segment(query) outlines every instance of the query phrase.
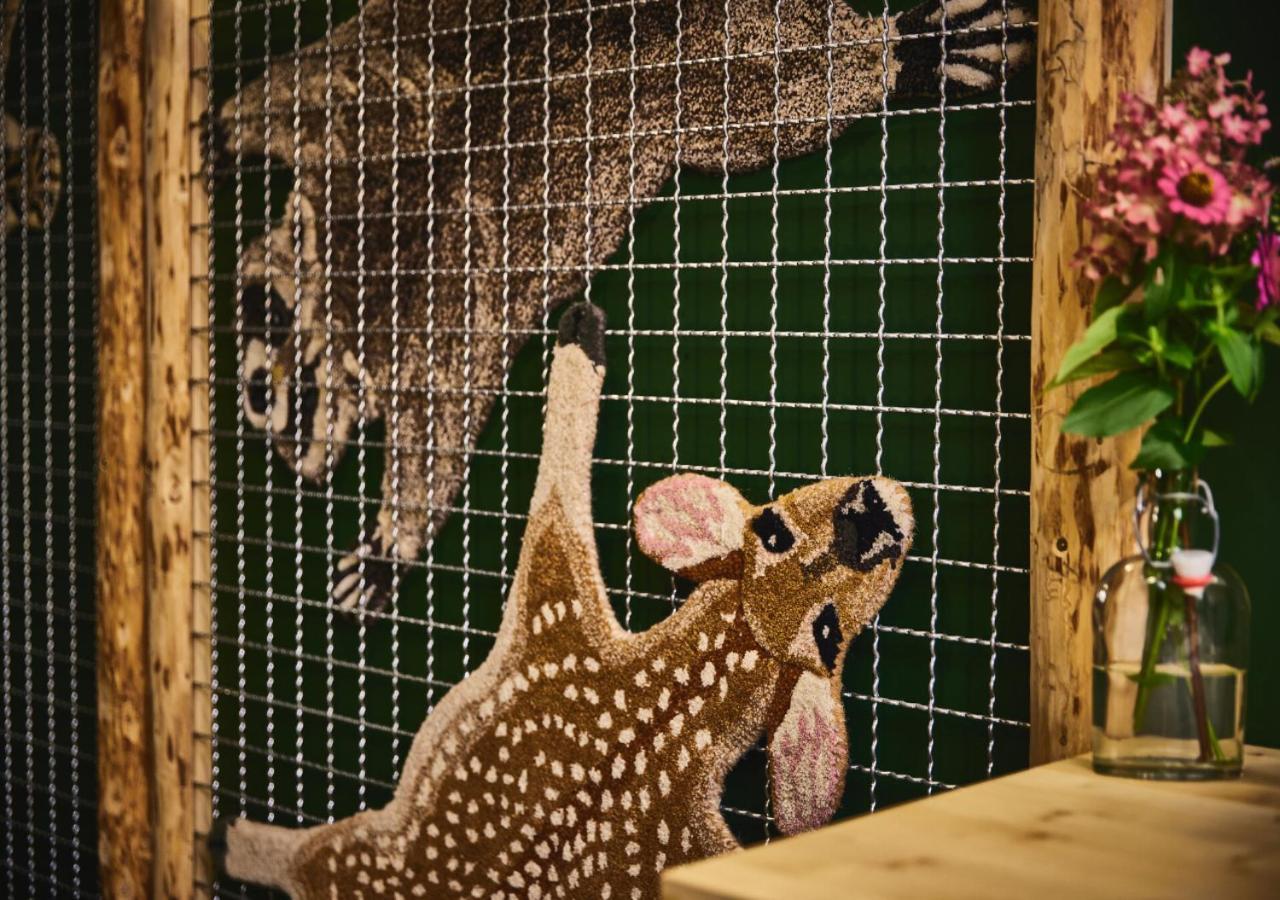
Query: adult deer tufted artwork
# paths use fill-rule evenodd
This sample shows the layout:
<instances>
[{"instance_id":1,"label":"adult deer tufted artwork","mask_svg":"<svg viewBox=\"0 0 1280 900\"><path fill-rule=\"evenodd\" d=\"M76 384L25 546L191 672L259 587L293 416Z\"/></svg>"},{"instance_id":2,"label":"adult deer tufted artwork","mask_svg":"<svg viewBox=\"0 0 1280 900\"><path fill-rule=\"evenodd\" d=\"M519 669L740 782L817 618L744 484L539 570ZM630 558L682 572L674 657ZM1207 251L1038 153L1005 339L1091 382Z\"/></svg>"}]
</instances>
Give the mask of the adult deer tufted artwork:
<instances>
[{"instance_id":1,"label":"adult deer tufted artwork","mask_svg":"<svg viewBox=\"0 0 1280 900\"><path fill-rule=\"evenodd\" d=\"M886 17L859 15L843 2L808 0L612 4L590 12L571 3L368 1L358 15L297 55L272 61L264 75L224 102L210 121L215 173L225 173L255 157L268 157L297 173L282 223L242 249L237 307L246 342L241 365L242 400L249 422L270 432L277 453L303 477L322 479L337 465L357 424L383 418L397 459L385 467L380 510L333 572L332 599L345 609L380 608L389 601L395 560L413 560L443 524L507 370L523 344L617 249L636 210L656 195L677 168L739 174L819 149L855 118L899 99L965 95L987 89L1030 56L1025 13L998 0L945 0Z\"/></svg>"},{"instance_id":2,"label":"adult deer tufted artwork","mask_svg":"<svg viewBox=\"0 0 1280 900\"><path fill-rule=\"evenodd\" d=\"M568 897L656 898L662 869L738 847L718 809L725 776L762 733L767 734L774 815L788 834L824 824L840 803L848 761L840 678L849 644L883 606L900 572L913 537L909 496L898 483L882 477L834 478L807 485L763 506L753 506L725 482L690 474L675 474L649 487L635 504L635 534L641 548L663 566L699 583L689 599L670 617L642 633L627 632L614 617L599 570L591 510L591 463L603 376L603 313L585 302L565 312L551 369L542 455L516 574L493 650L480 668L451 690L422 723L389 805L324 826L293 830L242 819L219 825L214 842L229 876L280 888L299 898L399 896Z\"/></svg>"}]
</instances>

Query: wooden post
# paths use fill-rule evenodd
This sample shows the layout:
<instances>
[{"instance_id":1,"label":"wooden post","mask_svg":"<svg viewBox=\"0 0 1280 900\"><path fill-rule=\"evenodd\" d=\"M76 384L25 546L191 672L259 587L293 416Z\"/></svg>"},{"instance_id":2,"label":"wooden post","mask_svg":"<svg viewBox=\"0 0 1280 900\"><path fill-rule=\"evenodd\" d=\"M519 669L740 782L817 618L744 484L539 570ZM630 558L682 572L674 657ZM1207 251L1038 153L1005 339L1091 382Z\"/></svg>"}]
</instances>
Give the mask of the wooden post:
<instances>
[{"instance_id":1,"label":"wooden post","mask_svg":"<svg viewBox=\"0 0 1280 900\"><path fill-rule=\"evenodd\" d=\"M1088 326L1091 291L1071 261L1084 240L1079 204L1088 188L1086 163L1099 159L1112 127L1122 92L1154 96L1166 69L1166 0L1042 0L1039 7L1035 217L1032 317L1031 644L1031 761L1039 764L1088 750L1091 732L1092 598L1100 575L1132 548L1130 514L1137 480L1127 467L1137 451L1137 433L1101 441L1063 435L1058 426L1085 384L1047 391L1066 349Z\"/></svg>"},{"instance_id":2,"label":"wooden post","mask_svg":"<svg viewBox=\"0 0 1280 900\"><path fill-rule=\"evenodd\" d=\"M97 515L97 670L98 690L99 855L103 894L109 897L144 897L150 894L152 785L150 776L152 748L148 697L145 578L146 533L145 408L147 322L144 287L143 116L144 0L103 0L100 11L98 179L100 254Z\"/></svg>"},{"instance_id":3,"label":"wooden post","mask_svg":"<svg viewBox=\"0 0 1280 900\"><path fill-rule=\"evenodd\" d=\"M193 882L192 530L190 224L190 13L187 0L104 0L100 8L99 155L99 225L101 260L99 359L98 596L98 737L100 861L103 893L112 897L190 896Z\"/></svg>"},{"instance_id":4,"label":"wooden post","mask_svg":"<svg viewBox=\"0 0 1280 900\"><path fill-rule=\"evenodd\" d=\"M192 175L199 157L193 159L190 12L188 0L149 0L146 13L145 216L146 283L148 316L146 446L149 465L147 587L150 634L150 691L153 732L154 800L152 897L190 897L193 886L193 682L192 605L193 521L191 417L191 269L190 242Z\"/></svg>"}]
</instances>

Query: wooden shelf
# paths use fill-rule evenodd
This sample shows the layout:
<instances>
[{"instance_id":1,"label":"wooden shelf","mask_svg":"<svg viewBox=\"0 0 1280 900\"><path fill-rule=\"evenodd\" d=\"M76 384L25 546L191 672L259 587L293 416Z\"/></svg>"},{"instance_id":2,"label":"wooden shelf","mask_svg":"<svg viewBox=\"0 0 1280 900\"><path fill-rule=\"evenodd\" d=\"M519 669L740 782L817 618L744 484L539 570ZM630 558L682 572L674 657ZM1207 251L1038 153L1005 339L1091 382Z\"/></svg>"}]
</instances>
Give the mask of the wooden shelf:
<instances>
[{"instance_id":1,"label":"wooden shelf","mask_svg":"<svg viewBox=\"0 0 1280 900\"><path fill-rule=\"evenodd\" d=\"M1165 897L1272 898L1280 896L1280 751L1253 747L1246 750L1245 775L1239 780L1190 783L1148 782L1093 774L1087 756L1061 761L841 823L797 837L671 870L662 881L666 900L745 900L860 897L1035 897Z\"/></svg>"}]
</instances>

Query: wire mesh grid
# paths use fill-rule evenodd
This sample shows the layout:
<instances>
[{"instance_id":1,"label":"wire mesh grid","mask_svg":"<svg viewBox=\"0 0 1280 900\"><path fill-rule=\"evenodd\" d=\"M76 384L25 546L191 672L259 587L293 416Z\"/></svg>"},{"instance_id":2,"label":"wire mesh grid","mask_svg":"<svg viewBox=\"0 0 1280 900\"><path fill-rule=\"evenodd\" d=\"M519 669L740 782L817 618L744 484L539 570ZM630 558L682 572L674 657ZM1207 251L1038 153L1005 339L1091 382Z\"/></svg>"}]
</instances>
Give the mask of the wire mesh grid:
<instances>
[{"instance_id":1,"label":"wire mesh grid","mask_svg":"<svg viewBox=\"0 0 1280 900\"><path fill-rule=\"evenodd\" d=\"M1028 741L1029 327L1033 80L1012 73L1010 43L1035 31L1000 2L978 25L948 27L948 3L918 37L837 35L838 2L825 9L820 38L800 47L782 43L787 3L469 2L271 0L217 3L191 24L210 42L205 80L220 128L205 128L209 216L192 227L207 247L208 324L197 329L213 364L195 388L208 393L209 499L209 576L195 587L210 599L209 728L212 814L305 826L387 802L414 733L441 697L485 660L513 577L540 447L545 380L559 307L576 292L606 310L608 366L592 477L601 570L620 621L637 631L662 620L689 591L637 552L629 527L631 503L643 488L678 469L726 478L756 503L823 476L881 472L909 486L918 537L894 597L849 651L844 693L852 756L840 816L865 811L1025 766ZM944 73L950 38L985 34L994 83L983 93L922 100L891 96L889 60L908 39L934 47ZM391 603L353 618L334 608L333 574L379 519L389 547L425 521L422 548L402 559L377 546L356 559L357 583L389 561ZM763 750L753 750L728 777L722 811L744 844L774 837ZM771 36L755 60L768 76L765 115L752 119L734 106L738 28ZM826 90L799 115L780 73L796 52L826 60ZM870 56L874 79L860 108L840 104L835 60L850 47ZM656 10L672 36L668 55L654 62L638 46ZM461 419L450 440L410 426L422 408ZM297 432L315 422L324 463L308 470ZM865 22L888 23L906 7L854 3ZM766 147L759 165L724 164L749 139ZM724 79L711 101L692 87L707 70ZM646 155L656 141L672 155L655 180ZM793 127L813 130L814 150L792 150ZM715 33L694 38L693 19L719 21ZM670 124L652 125L654 107L671 100ZM567 62L556 40L582 48Z\"/></svg>"},{"instance_id":2,"label":"wire mesh grid","mask_svg":"<svg viewBox=\"0 0 1280 900\"><path fill-rule=\"evenodd\" d=\"M2 708L0 723L0 876L6 896L95 895L97 886L94 639L94 581L96 214L95 199L96 5L53 2L4 4L4 71L0 81L0 106L4 113L5 241L0 270L5 300L0 339L4 384L0 396L3 517L0 538L4 590L0 618Z\"/></svg>"}]
</instances>

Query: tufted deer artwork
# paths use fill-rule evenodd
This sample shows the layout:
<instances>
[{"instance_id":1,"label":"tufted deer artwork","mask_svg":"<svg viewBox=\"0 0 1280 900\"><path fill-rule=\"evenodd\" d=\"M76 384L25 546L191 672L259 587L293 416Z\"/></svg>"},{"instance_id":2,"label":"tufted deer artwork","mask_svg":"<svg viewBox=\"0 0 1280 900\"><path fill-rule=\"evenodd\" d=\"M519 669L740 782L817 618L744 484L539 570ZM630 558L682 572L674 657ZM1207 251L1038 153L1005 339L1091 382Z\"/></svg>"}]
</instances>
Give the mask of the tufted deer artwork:
<instances>
[{"instance_id":1,"label":"tufted deer artwork","mask_svg":"<svg viewBox=\"0 0 1280 900\"><path fill-rule=\"evenodd\" d=\"M322 42L268 64L265 74L228 99L211 119L215 170L223 176L265 156L295 175L283 222L247 244L238 267L238 312L248 345L241 361L242 403L252 425L268 429L279 456L306 478L321 478L338 463L357 422L382 418L399 451L384 469L381 508L353 552L337 563L331 597L344 608L378 608L388 601L395 559L413 560L445 520L508 367L528 337L618 249L636 210L655 196L676 169L742 173L820 149L855 119L905 98L959 97L988 89L1028 59L1031 37L1022 8L1002 0L944 0L884 18L858 15L842 0L695 0L604 4L591 10L576 0L367 0L357 17L334 28Z\"/></svg>"},{"instance_id":2,"label":"tufted deer artwork","mask_svg":"<svg viewBox=\"0 0 1280 900\"><path fill-rule=\"evenodd\" d=\"M53 217L61 191L61 156L56 139L44 128L24 127L12 114L4 113L4 231L6 235L15 228L43 229ZM4 16L0 28L0 78L7 70L11 57L14 35L21 16L20 10L21 0L6 0L0 15Z\"/></svg>"},{"instance_id":3,"label":"tufted deer artwork","mask_svg":"<svg viewBox=\"0 0 1280 900\"><path fill-rule=\"evenodd\" d=\"M699 583L689 599L667 619L642 633L629 633L616 621L599 571L590 504L590 471L603 369L603 314L582 303L565 312L551 370L542 455L518 567L494 647L482 666L446 695L417 733L393 798L386 807L315 828L294 830L242 820L220 825L214 842L228 874L307 898L483 897L488 898L656 898L662 869L738 847L718 809L725 775L762 734L767 734L774 815L784 833L825 823L841 800L848 759L840 684L848 645L883 605L903 565L914 529L908 496L898 484L882 477L835 478L808 485L762 507L751 506L727 483L696 475L674 475L648 488L634 504L638 546L663 566Z\"/></svg>"}]
</instances>

